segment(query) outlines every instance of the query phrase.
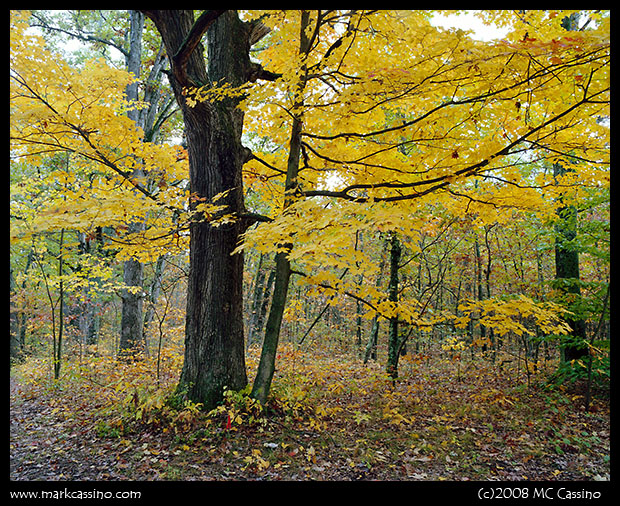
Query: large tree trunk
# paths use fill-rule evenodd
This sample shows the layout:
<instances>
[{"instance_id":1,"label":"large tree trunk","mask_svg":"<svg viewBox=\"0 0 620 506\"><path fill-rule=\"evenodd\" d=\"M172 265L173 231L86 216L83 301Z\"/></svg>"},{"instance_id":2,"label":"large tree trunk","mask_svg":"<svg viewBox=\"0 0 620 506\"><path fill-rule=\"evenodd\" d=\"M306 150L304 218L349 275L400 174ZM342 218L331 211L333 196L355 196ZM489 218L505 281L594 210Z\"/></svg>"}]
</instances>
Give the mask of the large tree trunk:
<instances>
[{"instance_id":1,"label":"large tree trunk","mask_svg":"<svg viewBox=\"0 0 620 506\"><path fill-rule=\"evenodd\" d=\"M142 286L143 284L143 265L138 261L133 259L123 262L123 282L126 287L131 287L122 289L121 328L119 350L119 356L124 357L130 357L135 353L141 350L143 343L143 300L144 294Z\"/></svg>"},{"instance_id":2,"label":"large tree trunk","mask_svg":"<svg viewBox=\"0 0 620 506\"><path fill-rule=\"evenodd\" d=\"M237 106L237 100L227 99L213 103L201 102L190 108L185 99L184 88L226 82L233 86L239 86L248 80L252 65L249 59L249 30L234 11L205 11L195 23L192 10L145 11L161 33L171 65L170 80L178 103L183 113L189 158L191 203L192 208L201 201L210 201L217 194L228 192L218 203L228 205L228 212L241 213L243 209L242 170L245 153L241 140L243 113ZM213 408L221 401L225 387L235 390L243 389L247 383L244 353L242 278L243 272L243 254L230 255L238 245L243 224L239 221L215 227L206 221L195 221L190 228L190 269L188 283L184 362L178 389L194 402L203 402L206 409ZM200 38L206 30L208 43L208 73L205 64Z\"/></svg>"}]
</instances>

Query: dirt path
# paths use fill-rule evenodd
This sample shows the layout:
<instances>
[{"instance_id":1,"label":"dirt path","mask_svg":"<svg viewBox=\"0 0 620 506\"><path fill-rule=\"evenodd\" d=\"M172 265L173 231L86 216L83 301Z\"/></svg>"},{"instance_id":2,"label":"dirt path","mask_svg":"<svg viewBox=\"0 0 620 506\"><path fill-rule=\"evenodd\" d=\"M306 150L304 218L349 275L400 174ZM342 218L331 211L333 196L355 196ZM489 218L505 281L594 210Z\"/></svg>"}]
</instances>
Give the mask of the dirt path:
<instances>
[{"instance_id":1,"label":"dirt path","mask_svg":"<svg viewBox=\"0 0 620 506\"><path fill-rule=\"evenodd\" d=\"M80 430L74 420L66 420L59 411L40 399L30 399L25 396L19 383L11 377L10 459L10 480L41 480L45 481L68 480L87 480L124 479L115 469L114 456L104 457L99 441L93 437L92 430Z\"/></svg>"}]
</instances>

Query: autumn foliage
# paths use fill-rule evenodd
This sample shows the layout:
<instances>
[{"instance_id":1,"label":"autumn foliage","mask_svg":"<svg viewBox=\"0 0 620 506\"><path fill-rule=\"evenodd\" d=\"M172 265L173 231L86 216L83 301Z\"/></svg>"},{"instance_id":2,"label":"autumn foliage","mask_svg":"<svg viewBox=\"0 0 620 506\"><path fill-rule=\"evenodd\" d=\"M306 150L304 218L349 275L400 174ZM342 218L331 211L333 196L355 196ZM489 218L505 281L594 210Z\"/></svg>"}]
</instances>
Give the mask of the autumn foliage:
<instances>
[{"instance_id":1,"label":"autumn foliage","mask_svg":"<svg viewBox=\"0 0 620 506\"><path fill-rule=\"evenodd\" d=\"M114 463L93 479L374 479L588 479L608 479L610 208L610 20L609 11L475 11L481 22L504 29L503 39L482 40L471 32L436 25L433 10L250 10L232 16L247 38L247 60L241 86L222 80L201 82L184 73L202 38L225 11L179 11L195 20L176 56L165 52L165 11L144 11L140 76L128 72L130 25L122 11L73 11L74 17L42 11L10 11L10 184L12 400L21 402L14 437L27 438L28 403L41 403L60 431L86 433L107 444L97 449ZM187 326L188 304L215 305L214 287L203 287L199 301L188 301L188 284L197 254L209 255L217 247L189 241L198 226L240 231L226 258L243 255L243 323L246 338L245 367L255 389L216 391L214 406L190 394L179 378L187 360ZM244 128L234 160L243 160L242 183L207 198L195 190L196 150L187 137L188 120L208 109L214 143L233 115ZM123 294L138 296L144 333L130 354L119 355L120 316ZM25 453L16 450L15 478L80 479L76 466L45 476L30 476ZM57 34L70 33L87 45L75 55L58 43ZM143 269L139 283L122 274L126 261L138 262ZM569 254L577 275L561 274ZM202 352L227 336L195 344ZM128 100L130 86L138 86L141 99ZM44 420L36 417L34 433L42 437ZM84 459L98 458L80 446Z\"/></svg>"}]
</instances>

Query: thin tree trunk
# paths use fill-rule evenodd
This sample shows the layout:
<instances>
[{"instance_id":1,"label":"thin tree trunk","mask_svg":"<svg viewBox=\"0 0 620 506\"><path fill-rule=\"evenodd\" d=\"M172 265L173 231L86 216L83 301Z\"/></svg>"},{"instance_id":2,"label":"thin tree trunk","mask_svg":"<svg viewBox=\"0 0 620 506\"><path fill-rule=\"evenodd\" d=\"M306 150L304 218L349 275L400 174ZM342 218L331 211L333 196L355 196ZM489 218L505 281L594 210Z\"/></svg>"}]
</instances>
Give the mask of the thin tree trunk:
<instances>
[{"instance_id":1,"label":"thin tree trunk","mask_svg":"<svg viewBox=\"0 0 620 506\"><path fill-rule=\"evenodd\" d=\"M85 345L93 345L97 343L101 317L97 309L95 301L96 288L93 287L88 285L83 288L83 294L84 300L71 307L68 312L73 318L69 321L76 325L79 333L81 343ZM78 232L79 254L84 255L90 254L99 255L101 251L101 238L98 233L95 237L91 237L86 233L82 232ZM101 281L100 278L91 278L89 281L99 285ZM78 264L78 270L82 269Z\"/></svg>"},{"instance_id":2,"label":"thin tree trunk","mask_svg":"<svg viewBox=\"0 0 620 506\"><path fill-rule=\"evenodd\" d=\"M595 338L600 337L602 330L609 298L610 290L610 284L608 284L605 297L603 303L601 314L596 330L592 335L589 342L589 358L587 368L587 379L585 401L585 411L589 412L590 408L592 379L592 370L594 350L593 345Z\"/></svg>"},{"instance_id":3,"label":"thin tree trunk","mask_svg":"<svg viewBox=\"0 0 620 506\"><path fill-rule=\"evenodd\" d=\"M323 308L315 318L310 326L306 330L301 338L297 344L299 345L303 344L303 343L314 327L330 307L331 301L335 298L337 294L335 292L328 300L328 301ZM347 266L339 277L341 281L349 270ZM334 316L336 314L332 313Z\"/></svg>"},{"instance_id":4,"label":"thin tree trunk","mask_svg":"<svg viewBox=\"0 0 620 506\"><path fill-rule=\"evenodd\" d=\"M19 313L13 304L13 300L10 300L10 361L12 364L14 360L18 359L20 355L19 338ZM12 267L10 267L10 299L15 298L15 281Z\"/></svg>"},{"instance_id":5,"label":"thin tree trunk","mask_svg":"<svg viewBox=\"0 0 620 506\"><path fill-rule=\"evenodd\" d=\"M274 285L275 279L275 270L271 269L266 283L264 293L263 291L262 300L258 312L255 329L255 335L260 335L263 331L265 323L265 318L267 314L267 310L271 301L271 293Z\"/></svg>"},{"instance_id":6,"label":"thin tree trunk","mask_svg":"<svg viewBox=\"0 0 620 506\"><path fill-rule=\"evenodd\" d=\"M143 264L133 258L123 263L123 282L128 288L122 290L122 305L121 328L119 351L120 356L130 356L141 350L143 345ZM142 36L144 21L144 14L133 9L130 13L130 45L126 63L127 70L133 74L136 78L140 78ZM128 101L138 101L138 82L127 85L126 93ZM126 114L132 120L139 127L140 111L135 109L130 109ZM144 228L144 224L140 222L130 223L128 228L130 233L141 232ZM144 176L142 170L138 167L134 172L133 176L138 177Z\"/></svg>"},{"instance_id":7,"label":"thin tree trunk","mask_svg":"<svg viewBox=\"0 0 620 506\"><path fill-rule=\"evenodd\" d=\"M253 384L252 397L258 400L262 403L266 402L275 369L275 361L281 325L287 297L289 281L291 272L290 263L285 252L276 253L275 282L271 306L266 325L265 333L258 370Z\"/></svg>"},{"instance_id":8,"label":"thin tree trunk","mask_svg":"<svg viewBox=\"0 0 620 506\"><path fill-rule=\"evenodd\" d=\"M475 263L476 271L477 294L477 298L480 302L485 299L482 282L482 260L478 238L476 233L474 244ZM480 336L480 340L484 342L486 334L486 329L484 325L480 323L479 328ZM482 346L482 351L486 353L487 347L485 342Z\"/></svg>"},{"instance_id":9,"label":"thin tree trunk","mask_svg":"<svg viewBox=\"0 0 620 506\"><path fill-rule=\"evenodd\" d=\"M579 254L573 242L577 234L577 212L575 207L570 205L563 205L557 212L560 219L555 228L556 233L555 250L556 280L559 289L566 294L580 298L581 294L580 287ZM588 352L585 346L586 334L585 321L579 317L572 318L568 317L567 322L571 328L570 342L566 343L561 352L562 361L568 362L584 358ZM573 13L562 20L562 27L568 31L578 30L578 23L579 13ZM555 163L553 167L555 179L573 169L567 169L561 163Z\"/></svg>"},{"instance_id":10,"label":"thin tree trunk","mask_svg":"<svg viewBox=\"0 0 620 506\"><path fill-rule=\"evenodd\" d=\"M377 358L377 347L379 328L379 323L378 318L376 315L372 320L370 333L364 356L363 363L366 364L371 357L375 361Z\"/></svg>"},{"instance_id":11,"label":"thin tree trunk","mask_svg":"<svg viewBox=\"0 0 620 506\"><path fill-rule=\"evenodd\" d=\"M390 276L388 288L388 299L396 305L398 302L398 291L399 275L398 275L401 252L401 247L400 242L396 233L392 232L390 240ZM386 370L389 376L394 380L398 377L398 365L400 346L398 331L398 315L394 315L389 320L388 360Z\"/></svg>"},{"instance_id":12,"label":"thin tree trunk","mask_svg":"<svg viewBox=\"0 0 620 506\"><path fill-rule=\"evenodd\" d=\"M10 355L11 359L16 359L20 358L25 348L26 335L27 317L27 311L21 310L12 312L11 329L14 329L15 335L11 334L11 342ZM33 242L26 259L26 264L24 268L24 278L21 285L21 290L24 291L27 285L27 281L25 276L31 267L34 257L34 237ZM13 295L15 288L14 284L12 284L11 295ZM11 269L11 275L10 282L14 283L13 275Z\"/></svg>"},{"instance_id":13,"label":"thin tree trunk","mask_svg":"<svg viewBox=\"0 0 620 506\"><path fill-rule=\"evenodd\" d=\"M58 332L57 342L55 339L54 370L54 379L59 379L61 367L64 324L64 285L62 277L63 273L63 257L64 235L65 230L61 228L60 239L58 261L59 291L59 309Z\"/></svg>"},{"instance_id":14,"label":"thin tree trunk","mask_svg":"<svg viewBox=\"0 0 620 506\"><path fill-rule=\"evenodd\" d=\"M355 345L359 350L362 345L362 304L360 300L356 300L356 310ZM360 231L356 231L355 250L359 251L363 251L363 236ZM357 284L361 287L363 283L364 277L361 273L358 278ZM359 263L357 265L359 268Z\"/></svg>"},{"instance_id":15,"label":"thin tree trunk","mask_svg":"<svg viewBox=\"0 0 620 506\"><path fill-rule=\"evenodd\" d=\"M379 330L379 323L376 313L371 322L371 329L364 356L363 363L366 364L370 358L377 360L377 346ZM381 286L383 277L383 272L385 261L385 248L381 253L381 257L379 267L379 271L375 285L377 289Z\"/></svg>"},{"instance_id":16,"label":"thin tree trunk","mask_svg":"<svg viewBox=\"0 0 620 506\"><path fill-rule=\"evenodd\" d=\"M149 327L153 321L155 313L155 306L161 293L162 281L164 270L164 265L165 255L158 256L158 258L156 263L152 281L150 287L148 298L148 305L145 312L143 325L144 347L145 354L149 356L149 347L147 338Z\"/></svg>"},{"instance_id":17,"label":"thin tree trunk","mask_svg":"<svg viewBox=\"0 0 620 506\"><path fill-rule=\"evenodd\" d=\"M574 243L577 233L577 212L574 206L566 205L557 210L559 219L555 227L556 236L555 245L555 265L556 271L555 275L557 288L564 294L570 297L581 298L580 281L579 254ZM562 360L566 362L584 358L587 354L587 350L584 344L586 337L585 321L579 316L574 317L568 316L566 320L571 329L571 334L562 348ZM554 164L554 176L558 177L566 173L566 169L560 164Z\"/></svg>"},{"instance_id":18,"label":"thin tree trunk","mask_svg":"<svg viewBox=\"0 0 620 506\"><path fill-rule=\"evenodd\" d=\"M264 284L265 282L265 270L263 267L263 263L265 255L261 253L254 278L253 286L251 291L252 297L245 312L249 312L248 330L246 342L246 348L249 348L254 341L254 337L260 330L258 327L260 309L262 306L262 302L266 288Z\"/></svg>"},{"instance_id":19,"label":"thin tree trunk","mask_svg":"<svg viewBox=\"0 0 620 506\"><path fill-rule=\"evenodd\" d=\"M256 376L253 384L252 397L264 404L267 399L275 369L276 354L282 320L285 307L291 270L287 251L282 251L276 254L275 283L271 307L267 321L261 356ZM285 188L286 195L284 206L285 211L293 202L292 194L297 186L297 181L301 148L301 136L303 124L303 113L299 112L294 116L291 131ZM306 54L310 48L310 40L306 31L310 21L310 13L302 10L300 28L300 43L299 54ZM301 111L304 105L303 96L306 82L305 65L302 69L295 97L293 110Z\"/></svg>"},{"instance_id":20,"label":"thin tree trunk","mask_svg":"<svg viewBox=\"0 0 620 506\"><path fill-rule=\"evenodd\" d=\"M157 135L164 115L169 107L169 103L164 106L160 111L157 105L161 96L161 80L166 59L165 57L163 42L156 56L150 72L145 82L145 87L143 101L149 104L149 107L140 110L138 122L144 131L144 142L157 142ZM160 115L159 121L157 118L158 111ZM170 100L175 100L171 96Z\"/></svg>"},{"instance_id":21,"label":"thin tree trunk","mask_svg":"<svg viewBox=\"0 0 620 506\"><path fill-rule=\"evenodd\" d=\"M20 319L19 338L19 344L21 352L23 352L26 346L27 315L27 311L22 311ZM26 265L24 270L24 274L26 274L31 266L34 259L35 254L34 249L34 237L33 239L33 243L27 257ZM22 289L25 289L27 283L25 278L22 284Z\"/></svg>"},{"instance_id":22,"label":"thin tree trunk","mask_svg":"<svg viewBox=\"0 0 620 506\"><path fill-rule=\"evenodd\" d=\"M491 299L491 286L490 281L492 266L492 256L490 247L489 234L494 225L490 225L485 227L485 244L487 251L487 261L485 270L486 286L486 297ZM492 350L492 362L495 363L497 352L496 344L495 340L495 336L493 328L488 328L488 334L489 342L491 346Z\"/></svg>"}]
</instances>

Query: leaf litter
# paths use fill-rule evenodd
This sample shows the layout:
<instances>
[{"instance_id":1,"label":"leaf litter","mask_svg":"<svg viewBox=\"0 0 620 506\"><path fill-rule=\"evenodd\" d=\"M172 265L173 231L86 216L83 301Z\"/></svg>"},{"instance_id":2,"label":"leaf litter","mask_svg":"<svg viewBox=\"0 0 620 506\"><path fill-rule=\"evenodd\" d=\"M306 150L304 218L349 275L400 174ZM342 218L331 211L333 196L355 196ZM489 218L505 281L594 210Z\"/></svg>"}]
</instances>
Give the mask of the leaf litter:
<instances>
[{"instance_id":1,"label":"leaf litter","mask_svg":"<svg viewBox=\"0 0 620 506\"><path fill-rule=\"evenodd\" d=\"M584 412L579 391L547 386L543 381L526 388L486 367L468 368L456 383L453 363L440 359L416 361L414 356L397 382L392 382L377 363L360 364L349 356L319 351L305 354L288 346L282 350L271 400L262 408L245 393L229 393L224 404L209 414L196 409L167 409L162 402L150 402L150 413L145 413L146 399L137 406L116 401L102 410L98 388L83 389L79 379L73 378L60 388L51 388L47 382L11 379L10 474L12 480L334 480L343 481L366 480L516 480L608 480L610 473L609 398L596 398L593 412Z\"/></svg>"}]
</instances>

